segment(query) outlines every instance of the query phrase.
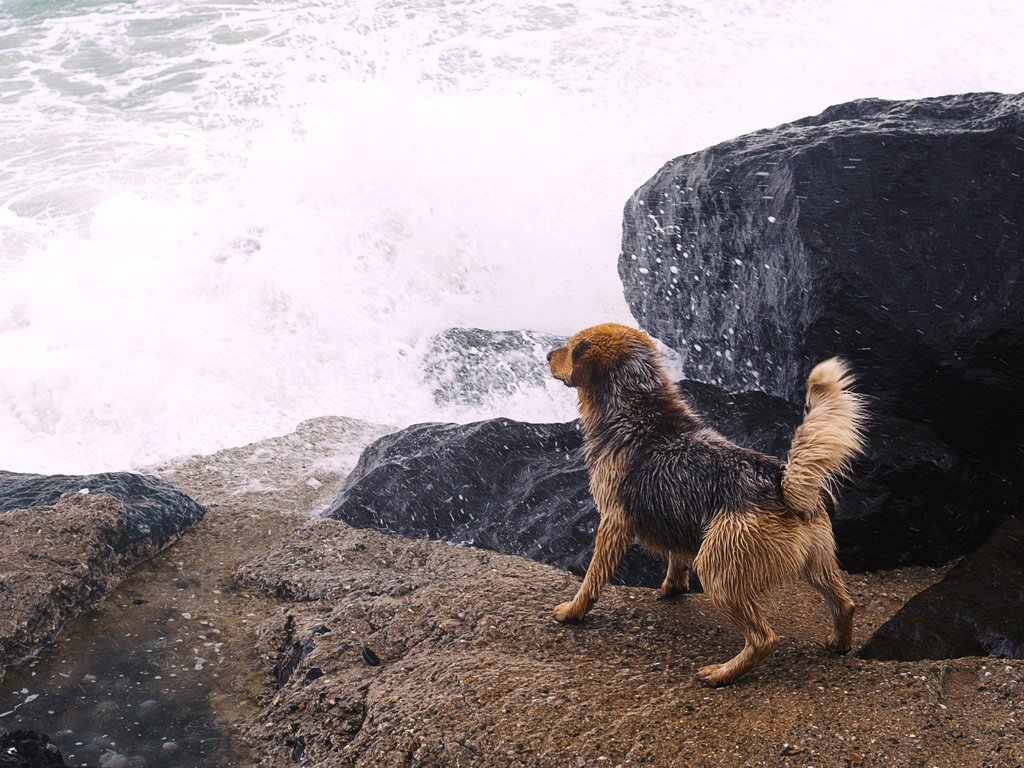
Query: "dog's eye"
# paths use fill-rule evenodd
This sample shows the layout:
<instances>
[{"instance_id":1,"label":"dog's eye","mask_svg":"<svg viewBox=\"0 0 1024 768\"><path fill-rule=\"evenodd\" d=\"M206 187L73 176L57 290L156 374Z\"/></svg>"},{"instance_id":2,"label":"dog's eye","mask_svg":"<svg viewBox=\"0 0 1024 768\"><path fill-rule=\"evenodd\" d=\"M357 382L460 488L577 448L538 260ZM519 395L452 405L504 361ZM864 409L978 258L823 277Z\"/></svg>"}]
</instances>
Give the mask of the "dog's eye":
<instances>
[{"instance_id":1,"label":"dog's eye","mask_svg":"<svg viewBox=\"0 0 1024 768\"><path fill-rule=\"evenodd\" d=\"M574 346L571 355L571 360L573 364L577 363L582 356L590 349L591 345L588 341L579 341Z\"/></svg>"}]
</instances>

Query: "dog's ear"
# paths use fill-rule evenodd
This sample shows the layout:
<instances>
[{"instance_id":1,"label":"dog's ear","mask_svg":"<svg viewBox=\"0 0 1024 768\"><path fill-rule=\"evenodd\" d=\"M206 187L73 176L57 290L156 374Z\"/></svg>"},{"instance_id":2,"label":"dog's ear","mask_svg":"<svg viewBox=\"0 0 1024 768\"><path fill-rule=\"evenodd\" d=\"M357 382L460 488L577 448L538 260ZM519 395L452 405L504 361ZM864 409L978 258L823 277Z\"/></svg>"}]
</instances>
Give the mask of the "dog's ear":
<instances>
[{"instance_id":1,"label":"dog's ear","mask_svg":"<svg viewBox=\"0 0 1024 768\"><path fill-rule=\"evenodd\" d=\"M571 353L571 360L573 365L577 364L580 360L592 346L590 342L585 340L579 340L574 346Z\"/></svg>"},{"instance_id":2,"label":"dog's ear","mask_svg":"<svg viewBox=\"0 0 1024 768\"><path fill-rule=\"evenodd\" d=\"M588 354L592 347L591 343L585 340L581 340L574 343L571 353L571 372L569 385L575 387L587 386L592 382L594 371L594 361L592 356Z\"/></svg>"}]
</instances>

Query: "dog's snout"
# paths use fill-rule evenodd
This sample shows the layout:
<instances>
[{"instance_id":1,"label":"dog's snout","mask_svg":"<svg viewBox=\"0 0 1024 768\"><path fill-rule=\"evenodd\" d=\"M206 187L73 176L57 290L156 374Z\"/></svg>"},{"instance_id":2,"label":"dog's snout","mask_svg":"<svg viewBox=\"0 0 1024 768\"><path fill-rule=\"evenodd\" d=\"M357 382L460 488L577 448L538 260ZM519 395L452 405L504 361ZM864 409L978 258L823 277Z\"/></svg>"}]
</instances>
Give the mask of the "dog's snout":
<instances>
[{"instance_id":1,"label":"dog's snout","mask_svg":"<svg viewBox=\"0 0 1024 768\"><path fill-rule=\"evenodd\" d=\"M548 352L546 356L546 360L550 363L552 357L554 353L554 350Z\"/></svg>"}]
</instances>

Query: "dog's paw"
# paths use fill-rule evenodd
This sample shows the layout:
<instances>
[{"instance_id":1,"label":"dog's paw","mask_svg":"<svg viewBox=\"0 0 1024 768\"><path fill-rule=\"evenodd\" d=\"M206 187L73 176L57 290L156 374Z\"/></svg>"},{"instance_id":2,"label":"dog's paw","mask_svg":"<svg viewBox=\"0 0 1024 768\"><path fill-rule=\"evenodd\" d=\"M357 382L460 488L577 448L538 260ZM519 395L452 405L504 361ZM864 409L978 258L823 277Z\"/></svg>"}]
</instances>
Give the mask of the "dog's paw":
<instances>
[{"instance_id":1,"label":"dog's paw","mask_svg":"<svg viewBox=\"0 0 1024 768\"><path fill-rule=\"evenodd\" d=\"M582 621L584 613L578 610L571 601L557 605L554 611L554 617L557 622L562 623L574 623Z\"/></svg>"},{"instance_id":2,"label":"dog's paw","mask_svg":"<svg viewBox=\"0 0 1024 768\"><path fill-rule=\"evenodd\" d=\"M685 587L663 584L660 589L655 592L655 600L664 600L673 598L682 595L687 594L689 590Z\"/></svg>"},{"instance_id":3,"label":"dog's paw","mask_svg":"<svg viewBox=\"0 0 1024 768\"><path fill-rule=\"evenodd\" d=\"M728 684L729 680L723 680L720 671L723 665L719 664L711 664L703 667L694 675L695 681L707 687L717 688Z\"/></svg>"},{"instance_id":4,"label":"dog's paw","mask_svg":"<svg viewBox=\"0 0 1024 768\"><path fill-rule=\"evenodd\" d=\"M844 655L849 653L851 649L851 643L847 641L832 639L825 647L826 651L836 655Z\"/></svg>"}]
</instances>

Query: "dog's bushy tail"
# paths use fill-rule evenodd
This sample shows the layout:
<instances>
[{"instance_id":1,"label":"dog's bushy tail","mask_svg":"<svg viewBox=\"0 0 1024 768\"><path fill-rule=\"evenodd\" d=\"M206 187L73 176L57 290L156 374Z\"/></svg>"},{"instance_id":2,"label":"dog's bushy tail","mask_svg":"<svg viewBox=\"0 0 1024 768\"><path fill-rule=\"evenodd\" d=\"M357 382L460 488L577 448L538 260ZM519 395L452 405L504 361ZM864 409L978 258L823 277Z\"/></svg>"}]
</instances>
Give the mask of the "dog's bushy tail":
<instances>
[{"instance_id":1,"label":"dog's bushy tail","mask_svg":"<svg viewBox=\"0 0 1024 768\"><path fill-rule=\"evenodd\" d=\"M855 381L845 362L838 358L832 358L817 365L809 376L804 420L796 430L790 449L782 481L783 496L788 507L805 520L810 519L821 506L821 495L823 491L834 497L836 482L848 473L853 457L863 450L866 413L862 396L848 390Z\"/></svg>"}]
</instances>

